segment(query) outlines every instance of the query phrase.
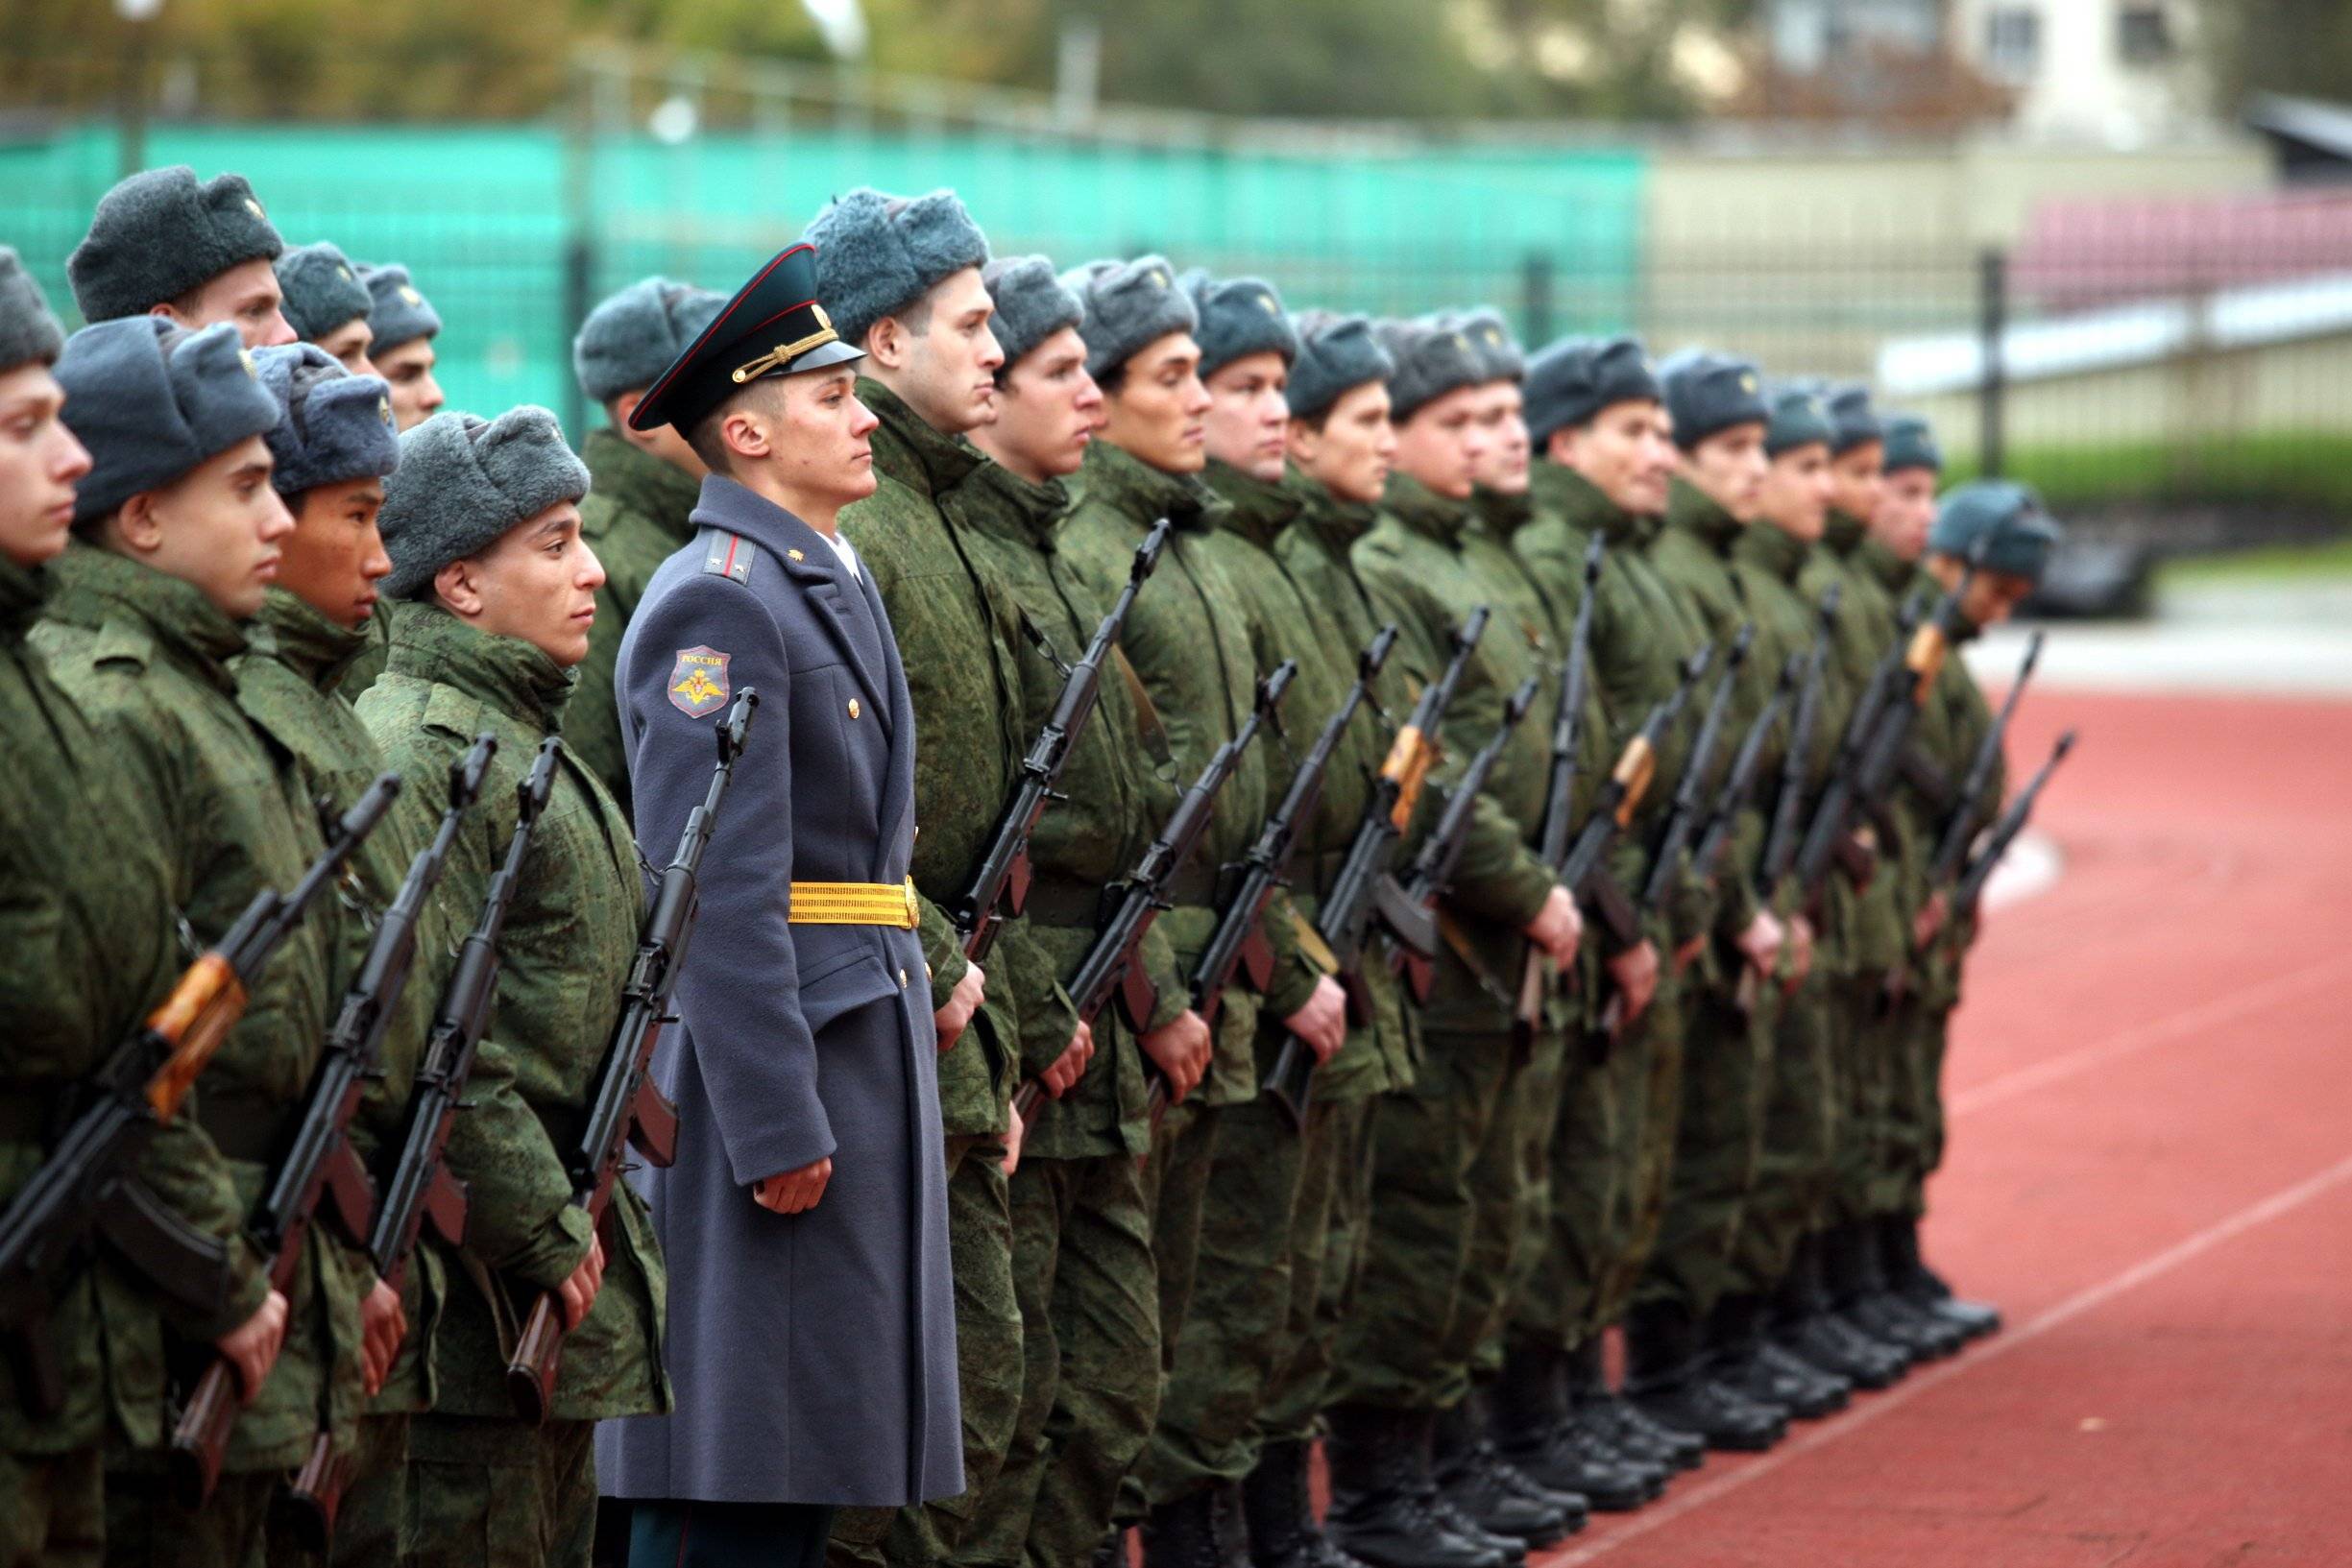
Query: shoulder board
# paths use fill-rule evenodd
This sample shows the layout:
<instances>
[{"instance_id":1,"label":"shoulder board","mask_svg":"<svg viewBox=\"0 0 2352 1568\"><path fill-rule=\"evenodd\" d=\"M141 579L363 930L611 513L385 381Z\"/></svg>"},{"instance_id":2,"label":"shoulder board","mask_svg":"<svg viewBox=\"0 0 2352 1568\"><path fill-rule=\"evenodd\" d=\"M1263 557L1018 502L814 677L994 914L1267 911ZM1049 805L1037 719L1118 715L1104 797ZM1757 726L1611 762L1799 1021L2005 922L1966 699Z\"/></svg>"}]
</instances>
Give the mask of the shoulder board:
<instances>
[{"instance_id":1,"label":"shoulder board","mask_svg":"<svg viewBox=\"0 0 2352 1568\"><path fill-rule=\"evenodd\" d=\"M154 651L154 640L151 629L133 620L124 619L109 619L102 626L92 643L91 656L93 664L101 665L112 663L128 663L143 669L151 663Z\"/></svg>"},{"instance_id":2,"label":"shoulder board","mask_svg":"<svg viewBox=\"0 0 2352 1568\"><path fill-rule=\"evenodd\" d=\"M760 548L740 535L714 529L708 535L701 569L704 574L725 576L746 587Z\"/></svg>"},{"instance_id":3,"label":"shoulder board","mask_svg":"<svg viewBox=\"0 0 2352 1568\"><path fill-rule=\"evenodd\" d=\"M420 722L421 728L445 732L470 741L483 727L484 704L451 686L434 685L426 701Z\"/></svg>"}]
</instances>

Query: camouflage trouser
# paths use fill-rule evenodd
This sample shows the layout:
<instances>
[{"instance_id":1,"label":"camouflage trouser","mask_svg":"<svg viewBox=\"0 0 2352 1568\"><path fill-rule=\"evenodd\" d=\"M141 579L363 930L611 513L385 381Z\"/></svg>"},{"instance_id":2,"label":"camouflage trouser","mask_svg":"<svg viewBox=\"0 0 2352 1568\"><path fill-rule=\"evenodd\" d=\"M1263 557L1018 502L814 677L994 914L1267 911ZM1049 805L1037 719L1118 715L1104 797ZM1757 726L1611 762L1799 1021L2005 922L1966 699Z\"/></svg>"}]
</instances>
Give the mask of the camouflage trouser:
<instances>
[{"instance_id":1,"label":"camouflage trouser","mask_svg":"<svg viewBox=\"0 0 2352 1568\"><path fill-rule=\"evenodd\" d=\"M837 1568L852 1564L914 1568L941 1561L955 1551L982 1495L996 1476L1013 1438L1023 1396L1022 1316L1014 1286L1011 1220L1004 1145L998 1138L955 1137L947 1140L949 1236L953 1272L965 1490L952 1498L895 1509L873 1508L841 1508L835 1516L827 1557Z\"/></svg>"},{"instance_id":2,"label":"camouflage trouser","mask_svg":"<svg viewBox=\"0 0 2352 1568\"><path fill-rule=\"evenodd\" d=\"M1293 1267L1306 1144L1270 1098L1219 1108L1214 1160L1202 1203L1190 1303L1164 1359L1168 1371L1157 1426L1138 1471L1149 1504L1161 1507L1219 1482L1241 1480L1256 1462L1255 1424L1277 1369L1291 1359L1295 1336Z\"/></svg>"},{"instance_id":3,"label":"camouflage trouser","mask_svg":"<svg viewBox=\"0 0 2352 1568\"><path fill-rule=\"evenodd\" d=\"M1622 1096L1615 1119L1624 1131L1627 1155L1622 1173L1623 1248L1608 1264L1595 1300L1594 1320L1604 1327L1620 1319L1646 1273L1661 1228L1679 1130L1685 1053L1684 1014L1685 999L1674 979L1662 976L1655 1001L1611 1048L1612 1055L1627 1057L1625 1073L1615 1081Z\"/></svg>"},{"instance_id":4,"label":"camouflage trouser","mask_svg":"<svg viewBox=\"0 0 2352 1568\"><path fill-rule=\"evenodd\" d=\"M1356 1296L1369 1232L1372 1164L1371 1134L1378 1099L1360 1097L1337 1102L1311 1100L1302 1133L1303 1161L1297 1203L1294 1211L1291 1258L1291 1307L1285 1338L1291 1356L1274 1373L1253 1433L1257 1446L1291 1440L1310 1440L1317 1435L1320 1413L1329 1398L1340 1335Z\"/></svg>"},{"instance_id":5,"label":"camouflage trouser","mask_svg":"<svg viewBox=\"0 0 2352 1568\"><path fill-rule=\"evenodd\" d=\"M468 1417L435 1413L412 1418L404 1568L586 1568L591 1561L597 1500L593 1443L594 1421L548 1421L535 1429L505 1417Z\"/></svg>"},{"instance_id":6,"label":"camouflage trouser","mask_svg":"<svg viewBox=\"0 0 2352 1568\"><path fill-rule=\"evenodd\" d=\"M1676 1301L1703 1318L1734 1284L1734 1253L1746 1207L1757 1187L1772 1076L1773 1035L1777 1007L1761 1000L1754 1016L1737 1007L1733 985L1693 987L1688 994L1681 1116L1664 1216L1642 1294Z\"/></svg>"},{"instance_id":7,"label":"camouflage trouser","mask_svg":"<svg viewBox=\"0 0 2352 1568\"><path fill-rule=\"evenodd\" d=\"M1022 1400L1014 1435L997 1478L979 1497L954 1559L958 1563L1079 1568L1099 1547L1110 1524L1118 1489L1150 1436L1160 1390L1159 1294L1152 1242L1151 1215L1136 1160L1122 1153L1067 1160L1024 1158L1009 1184L1015 1287L1024 1325Z\"/></svg>"},{"instance_id":8,"label":"camouflage trouser","mask_svg":"<svg viewBox=\"0 0 2352 1568\"><path fill-rule=\"evenodd\" d=\"M1602 1326L1597 1316L1602 1285L1631 1243L1630 1181L1633 1127L1623 1119L1633 1097L1626 1080L1647 1070L1637 1049L1608 1049L1601 1039L1579 1030L1564 1050L1555 1116L1541 1153L1545 1170L1540 1189L1530 1195L1536 1203L1524 1277L1515 1282L1507 1337L1514 1347L1559 1350L1578 1346Z\"/></svg>"},{"instance_id":9,"label":"camouflage trouser","mask_svg":"<svg viewBox=\"0 0 2352 1568\"><path fill-rule=\"evenodd\" d=\"M363 1415L358 1423L352 1460L352 1479L343 1496L336 1518L331 1556L335 1568L396 1568L402 1562L400 1534L405 1512L409 1432L412 1418L404 1412ZM280 1532L272 1533L271 1561L279 1568L288 1568L306 1559Z\"/></svg>"},{"instance_id":10,"label":"camouflage trouser","mask_svg":"<svg viewBox=\"0 0 2352 1568\"><path fill-rule=\"evenodd\" d=\"M1428 1032L1418 1081L1382 1101L1375 1144L1371 1224L1356 1308L1342 1330L1332 1403L1361 1403L1398 1409L1443 1409L1458 1401L1468 1387L1469 1360L1486 1326L1464 1290L1474 1257L1495 1257L1494 1235L1508 1236L1515 1193L1509 1180L1479 1186L1474 1172L1508 1170L1507 1149L1515 1127L1503 1109L1515 1057L1508 1034Z\"/></svg>"},{"instance_id":11,"label":"camouflage trouser","mask_svg":"<svg viewBox=\"0 0 2352 1568\"><path fill-rule=\"evenodd\" d=\"M1839 1061L1842 1119L1836 1155L1837 1182L1830 1218L1833 1221L1856 1221L1870 1217L1884 1186L1891 1100L1895 1076L1894 1060L1898 1042L1884 1000L1882 972L1871 971L1856 977L1839 988L1835 1003L1841 1014Z\"/></svg>"},{"instance_id":12,"label":"camouflage trouser","mask_svg":"<svg viewBox=\"0 0 2352 1568\"><path fill-rule=\"evenodd\" d=\"M95 1446L56 1455L0 1453L0 1568L97 1568L105 1550L105 1471L101 1451Z\"/></svg>"},{"instance_id":13,"label":"camouflage trouser","mask_svg":"<svg viewBox=\"0 0 2352 1568\"><path fill-rule=\"evenodd\" d=\"M1942 1079L1950 1017L1948 1009L1908 1000L1898 1011L1896 1075L1891 1094L1885 1181L1873 1195L1873 1212L1917 1218L1925 1213L1925 1181L1942 1162L1945 1131Z\"/></svg>"},{"instance_id":14,"label":"camouflage trouser","mask_svg":"<svg viewBox=\"0 0 2352 1568\"><path fill-rule=\"evenodd\" d=\"M1550 1243L1552 1198L1550 1150L1558 1125L1569 1065L1564 1036L1547 1030L1519 1054L1499 1119L1507 1124L1507 1136L1497 1139L1471 1176L1475 1184L1510 1194L1509 1209L1496 1211L1504 1228L1488 1238L1473 1256L1465 1286L1466 1335L1475 1332L1468 1362L1473 1381L1486 1381L1501 1370L1508 1334L1516 1312L1529 1296Z\"/></svg>"},{"instance_id":15,"label":"camouflage trouser","mask_svg":"<svg viewBox=\"0 0 2352 1568\"><path fill-rule=\"evenodd\" d=\"M1733 1261L1733 1289L1745 1294L1773 1291L1786 1273L1799 1242L1821 1223L1835 1182L1835 1153L1840 1108L1835 1063L1831 982L1816 973L1778 1005L1758 1181L1738 1232Z\"/></svg>"},{"instance_id":16,"label":"camouflage trouser","mask_svg":"<svg viewBox=\"0 0 2352 1568\"><path fill-rule=\"evenodd\" d=\"M1202 1223L1227 1107L1202 1105L1195 1098L1168 1110L1154 1135L1152 1151L1142 1173L1143 1190L1152 1215L1152 1241L1158 1289L1160 1407L1165 1407L1177 1347L1188 1320L1200 1270ZM1151 1462L1150 1442L1121 1483L1112 1521L1121 1528L1140 1524L1156 1497L1148 1493L1144 1472Z\"/></svg>"},{"instance_id":17,"label":"camouflage trouser","mask_svg":"<svg viewBox=\"0 0 2352 1568\"><path fill-rule=\"evenodd\" d=\"M240 1472L221 1475L208 1501L199 1509L186 1509L175 1503L158 1457L146 1455L131 1467L116 1463L110 1458L105 1480L105 1559L110 1568L263 1568L267 1561L266 1529L272 1502L282 1478L277 1471Z\"/></svg>"}]
</instances>

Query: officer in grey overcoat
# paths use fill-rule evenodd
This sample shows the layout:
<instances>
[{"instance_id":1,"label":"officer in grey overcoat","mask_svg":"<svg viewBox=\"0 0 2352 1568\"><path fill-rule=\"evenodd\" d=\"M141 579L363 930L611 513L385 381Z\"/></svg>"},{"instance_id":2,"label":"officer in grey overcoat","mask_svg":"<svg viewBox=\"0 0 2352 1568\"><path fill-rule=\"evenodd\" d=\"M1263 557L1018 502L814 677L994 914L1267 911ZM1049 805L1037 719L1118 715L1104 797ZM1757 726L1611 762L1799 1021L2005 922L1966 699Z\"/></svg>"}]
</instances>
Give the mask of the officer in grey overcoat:
<instances>
[{"instance_id":1,"label":"officer in grey overcoat","mask_svg":"<svg viewBox=\"0 0 2352 1568\"><path fill-rule=\"evenodd\" d=\"M875 487L866 437L876 425L851 386L860 350L838 340L815 297L814 251L801 244L764 267L653 386L631 422L677 427L712 468L691 516L695 538L655 574L620 650L616 690L643 852L665 861L712 780L715 726L745 687L761 696L748 741L701 868L701 910L677 997L681 1022L658 1046L653 1071L680 1113L675 1164L638 1172L668 1262L672 1306L665 1358L675 1383L674 1414L608 1422L597 1435L600 1489L629 1504L632 1564L773 1563L815 1568L835 1507L917 1504L961 1491L959 1416L933 1020L910 887L914 720L890 623L834 517Z\"/></svg>"}]
</instances>

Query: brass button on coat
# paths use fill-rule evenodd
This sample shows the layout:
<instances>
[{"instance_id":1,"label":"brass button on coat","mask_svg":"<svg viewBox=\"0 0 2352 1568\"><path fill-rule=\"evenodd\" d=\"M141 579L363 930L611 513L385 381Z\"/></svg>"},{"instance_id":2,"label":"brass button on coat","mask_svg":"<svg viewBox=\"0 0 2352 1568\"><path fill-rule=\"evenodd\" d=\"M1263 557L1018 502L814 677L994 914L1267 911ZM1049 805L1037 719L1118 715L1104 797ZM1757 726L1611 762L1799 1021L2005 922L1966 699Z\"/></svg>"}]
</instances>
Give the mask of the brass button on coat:
<instances>
[{"instance_id":1,"label":"brass button on coat","mask_svg":"<svg viewBox=\"0 0 2352 1568\"><path fill-rule=\"evenodd\" d=\"M847 710L848 715L853 721L861 715L861 706L859 700L853 697L847 702Z\"/></svg>"}]
</instances>

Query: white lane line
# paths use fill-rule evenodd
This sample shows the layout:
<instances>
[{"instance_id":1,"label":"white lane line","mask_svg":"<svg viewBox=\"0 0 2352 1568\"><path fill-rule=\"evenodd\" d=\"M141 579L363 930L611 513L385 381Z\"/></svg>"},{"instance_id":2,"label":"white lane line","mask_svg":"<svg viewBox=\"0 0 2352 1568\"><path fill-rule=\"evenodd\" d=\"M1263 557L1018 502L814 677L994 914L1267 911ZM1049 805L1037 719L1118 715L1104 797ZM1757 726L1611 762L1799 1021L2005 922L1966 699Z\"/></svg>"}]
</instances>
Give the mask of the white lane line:
<instances>
[{"instance_id":1,"label":"white lane line","mask_svg":"<svg viewBox=\"0 0 2352 1568\"><path fill-rule=\"evenodd\" d=\"M2043 895L2058 883L2064 871L2064 858L2054 842L2040 832L2029 831L2019 835L1988 879L1981 898L1986 909L2003 909Z\"/></svg>"},{"instance_id":2,"label":"white lane line","mask_svg":"<svg viewBox=\"0 0 2352 1568\"><path fill-rule=\"evenodd\" d=\"M2290 1212L2352 1178L2352 1156L2242 1210L2056 1305L2031 1320L1925 1372L1916 1372L1886 1393L1868 1396L1865 1404L1810 1430L1743 1468L1700 1484L1673 1501L1640 1512L1604 1540L1560 1553L1530 1556L1531 1568L1577 1568L1686 1515L1829 1444L1849 1435L1920 1397L2048 1334L2239 1236Z\"/></svg>"},{"instance_id":3,"label":"white lane line","mask_svg":"<svg viewBox=\"0 0 2352 1568\"><path fill-rule=\"evenodd\" d=\"M2119 1059L2199 1032L2245 1013L2301 994L2336 977L2352 965L2352 952L2340 952L2314 963L2233 992L2199 1007L2130 1027L2103 1041L1999 1076L1949 1098L1948 1116L1955 1117L1976 1112Z\"/></svg>"}]
</instances>

